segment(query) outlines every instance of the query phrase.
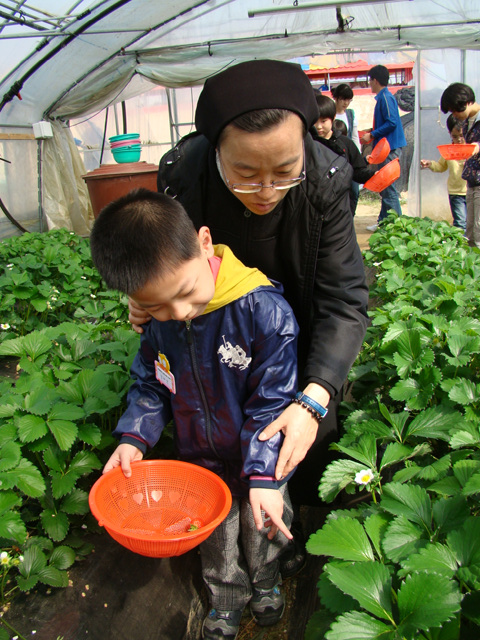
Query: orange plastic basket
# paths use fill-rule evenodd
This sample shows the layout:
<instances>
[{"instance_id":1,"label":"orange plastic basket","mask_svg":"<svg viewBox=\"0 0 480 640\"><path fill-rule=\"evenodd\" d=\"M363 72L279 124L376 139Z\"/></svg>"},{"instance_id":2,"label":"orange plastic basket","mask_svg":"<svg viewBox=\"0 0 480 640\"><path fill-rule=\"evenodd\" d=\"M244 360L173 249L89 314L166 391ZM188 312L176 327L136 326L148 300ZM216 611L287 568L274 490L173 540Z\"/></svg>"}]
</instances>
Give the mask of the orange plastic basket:
<instances>
[{"instance_id":1,"label":"orange plastic basket","mask_svg":"<svg viewBox=\"0 0 480 640\"><path fill-rule=\"evenodd\" d=\"M379 164L385 161L387 157L390 152L390 146L388 141L386 138L382 138L375 146L371 154L366 157L368 163L373 164Z\"/></svg>"},{"instance_id":2,"label":"orange plastic basket","mask_svg":"<svg viewBox=\"0 0 480 640\"><path fill-rule=\"evenodd\" d=\"M120 466L100 477L89 492L89 503L91 511L102 527L118 542L133 552L150 557L167 557L181 555L204 541L225 518L231 507L232 499L230 491L224 481L211 471L190 463L172 460L152 460L132 463L132 476L126 479ZM198 519L202 524L197 530L187 531L189 522Z\"/></svg>"},{"instance_id":3,"label":"orange plastic basket","mask_svg":"<svg viewBox=\"0 0 480 640\"><path fill-rule=\"evenodd\" d=\"M475 144L446 144L437 146L440 153L443 158L449 160L461 160L468 159L473 153L475 149Z\"/></svg>"},{"instance_id":4,"label":"orange plastic basket","mask_svg":"<svg viewBox=\"0 0 480 640\"><path fill-rule=\"evenodd\" d=\"M364 184L364 188L374 192L380 192L389 186L400 177L400 162L398 158L396 158L380 169Z\"/></svg>"}]
</instances>

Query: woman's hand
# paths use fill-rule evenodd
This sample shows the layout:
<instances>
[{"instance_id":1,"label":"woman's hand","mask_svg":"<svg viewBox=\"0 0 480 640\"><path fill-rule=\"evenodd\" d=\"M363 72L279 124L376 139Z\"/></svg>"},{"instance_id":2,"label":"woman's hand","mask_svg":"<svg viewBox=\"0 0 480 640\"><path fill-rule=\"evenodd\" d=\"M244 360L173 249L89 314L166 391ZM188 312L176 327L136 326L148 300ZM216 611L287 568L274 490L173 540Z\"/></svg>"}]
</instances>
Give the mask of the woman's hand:
<instances>
[{"instance_id":1,"label":"woman's hand","mask_svg":"<svg viewBox=\"0 0 480 640\"><path fill-rule=\"evenodd\" d=\"M140 325L150 321L152 317L146 310L140 307L129 297L128 300L129 316L129 320L132 324L132 328L139 334L143 333L143 329Z\"/></svg>"},{"instance_id":2,"label":"woman's hand","mask_svg":"<svg viewBox=\"0 0 480 640\"><path fill-rule=\"evenodd\" d=\"M289 474L305 457L309 449L314 442L317 434L318 424L311 414L302 406L295 404L290 404L282 414L259 434L259 440L267 440L280 431L284 433L285 439L279 454L275 472L276 479L281 479ZM311 383L305 388L304 393L323 406L327 406L330 399L329 393L320 385Z\"/></svg>"}]
</instances>

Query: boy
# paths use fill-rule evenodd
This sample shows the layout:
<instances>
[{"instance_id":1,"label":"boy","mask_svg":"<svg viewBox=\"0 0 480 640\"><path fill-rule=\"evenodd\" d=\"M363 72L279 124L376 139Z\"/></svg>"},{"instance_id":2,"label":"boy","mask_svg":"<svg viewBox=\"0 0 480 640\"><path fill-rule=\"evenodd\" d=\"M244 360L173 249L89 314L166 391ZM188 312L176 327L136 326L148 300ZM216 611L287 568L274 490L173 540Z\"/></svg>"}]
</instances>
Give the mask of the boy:
<instances>
[{"instance_id":1,"label":"boy","mask_svg":"<svg viewBox=\"0 0 480 640\"><path fill-rule=\"evenodd\" d=\"M375 103L373 122L373 129L362 136L362 142L366 144L373 142L375 146L380 139L386 137L390 146L390 152L385 161L379 165L380 168L392 160L401 156L401 149L407 145L397 103L394 97L388 90L389 72L384 65L375 65L368 72L370 89L375 96ZM375 231L379 223L388 215L388 211L392 210L396 211L398 215L402 215L402 211L398 192L394 182L380 193L382 203L377 223L367 228L368 231Z\"/></svg>"},{"instance_id":2,"label":"boy","mask_svg":"<svg viewBox=\"0 0 480 640\"><path fill-rule=\"evenodd\" d=\"M175 440L180 458L210 469L225 479L233 495L232 508L226 519L201 546L202 572L208 590L212 608L203 624L203 637L209 640L236 638L244 606L250 601L250 609L260 625L274 625L282 616L285 602L281 593L278 557L292 535L288 532L292 511L285 480L275 481L275 467L281 442L280 434L262 443L257 435L280 414L295 395L297 382L296 361L297 324L290 308L276 287L257 269L249 269L239 262L225 245L213 246L208 227L201 227L198 234L182 206L169 196L140 189L106 206L98 216L91 233L92 258L108 287L127 293L141 307L148 310L155 320L144 326L141 345L131 369L135 381L128 393L128 405L114 432L121 442L107 463L104 473L119 465L129 478L131 461L141 460L148 447L153 447L171 417L175 422Z\"/></svg>"},{"instance_id":3,"label":"boy","mask_svg":"<svg viewBox=\"0 0 480 640\"><path fill-rule=\"evenodd\" d=\"M463 123L463 135L467 144L476 143L476 148L472 156L466 160L461 177L467 182L466 201L467 215L465 235L470 246L480 247L480 158L478 154L480 138L480 105L476 103L474 93L471 87L462 83L453 83L442 93L440 106L443 113L451 112L452 116Z\"/></svg>"},{"instance_id":4,"label":"boy","mask_svg":"<svg viewBox=\"0 0 480 640\"><path fill-rule=\"evenodd\" d=\"M372 165L369 165L358 150L354 142L346 136L339 133L334 124L336 113L336 106L334 100L322 94L316 94L316 99L319 112L319 117L315 124L315 128L318 134L318 141L339 155L344 156L353 168L353 181L358 184L350 187L350 208L353 216L355 215L358 199L358 185L364 183L376 172L377 168Z\"/></svg>"},{"instance_id":5,"label":"boy","mask_svg":"<svg viewBox=\"0 0 480 640\"><path fill-rule=\"evenodd\" d=\"M464 166L464 160L447 160L441 156L438 162L427 160L421 160L421 169L429 169L433 172L442 173L449 169L449 174L447 184L448 194L453 220L453 226L461 228L464 232L466 228L466 182L462 178L462 173ZM446 124L451 137L452 144L465 144L465 140L462 132L462 126L451 114L447 119Z\"/></svg>"}]
</instances>

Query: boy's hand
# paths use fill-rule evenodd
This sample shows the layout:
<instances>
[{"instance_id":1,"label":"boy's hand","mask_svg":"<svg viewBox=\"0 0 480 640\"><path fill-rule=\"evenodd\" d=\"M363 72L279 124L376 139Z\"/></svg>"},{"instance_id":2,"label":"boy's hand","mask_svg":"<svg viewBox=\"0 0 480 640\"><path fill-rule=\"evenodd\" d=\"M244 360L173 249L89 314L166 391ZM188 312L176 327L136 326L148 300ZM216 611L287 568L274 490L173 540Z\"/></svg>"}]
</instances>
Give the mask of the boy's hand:
<instances>
[{"instance_id":1,"label":"boy's hand","mask_svg":"<svg viewBox=\"0 0 480 640\"><path fill-rule=\"evenodd\" d=\"M473 143L475 144L475 148L472 154L473 155L474 155L478 154L480 150L480 146L479 143Z\"/></svg>"},{"instance_id":2,"label":"boy's hand","mask_svg":"<svg viewBox=\"0 0 480 640\"><path fill-rule=\"evenodd\" d=\"M143 329L140 325L150 321L152 317L146 310L140 307L129 297L128 300L129 316L129 320L132 324L132 328L139 334L143 333Z\"/></svg>"},{"instance_id":3,"label":"boy's hand","mask_svg":"<svg viewBox=\"0 0 480 640\"><path fill-rule=\"evenodd\" d=\"M119 466L121 466L123 472L126 478L131 477L131 463L143 459L143 454L136 446L125 443L119 445L107 462L102 473L104 474L113 469Z\"/></svg>"},{"instance_id":4,"label":"boy's hand","mask_svg":"<svg viewBox=\"0 0 480 640\"><path fill-rule=\"evenodd\" d=\"M276 489L256 488L252 488L249 493L249 497L255 523L257 530L261 531L262 527L271 528L267 535L268 539L272 540L279 530L290 540L294 538L282 520L283 510L283 498L280 492ZM269 518L263 522L262 509Z\"/></svg>"},{"instance_id":5,"label":"boy's hand","mask_svg":"<svg viewBox=\"0 0 480 640\"><path fill-rule=\"evenodd\" d=\"M423 158L420 162L420 168L423 169L430 168L432 163L432 161L428 160L423 160Z\"/></svg>"},{"instance_id":6,"label":"boy's hand","mask_svg":"<svg viewBox=\"0 0 480 640\"><path fill-rule=\"evenodd\" d=\"M372 135L369 131L362 136L361 140L364 144L368 144L369 143L373 140L373 136Z\"/></svg>"}]
</instances>

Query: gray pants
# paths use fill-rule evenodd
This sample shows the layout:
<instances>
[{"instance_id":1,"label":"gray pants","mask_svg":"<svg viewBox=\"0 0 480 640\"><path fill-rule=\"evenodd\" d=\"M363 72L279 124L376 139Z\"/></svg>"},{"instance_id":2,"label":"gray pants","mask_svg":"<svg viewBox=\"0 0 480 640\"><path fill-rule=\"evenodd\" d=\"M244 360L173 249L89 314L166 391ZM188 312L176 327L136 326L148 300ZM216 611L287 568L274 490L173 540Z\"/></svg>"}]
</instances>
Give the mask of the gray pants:
<instances>
[{"instance_id":1,"label":"gray pants","mask_svg":"<svg viewBox=\"0 0 480 640\"><path fill-rule=\"evenodd\" d=\"M480 248L480 186L473 186L467 185L466 203L467 211L466 230L465 234L470 246Z\"/></svg>"},{"instance_id":2,"label":"gray pants","mask_svg":"<svg viewBox=\"0 0 480 640\"><path fill-rule=\"evenodd\" d=\"M279 580L279 556L288 542L283 533L279 532L271 542L267 537L268 529L263 528L260 532L256 529L250 504L248 498L233 498L231 510L224 521L200 546L203 578L209 592L211 607L221 610L243 610L252 595L252 585L265 589L273 588ZM286 484L280 488L284 501L283 521L289 528L292 520L292 508Z\"/></svg>"}]
</instances>

